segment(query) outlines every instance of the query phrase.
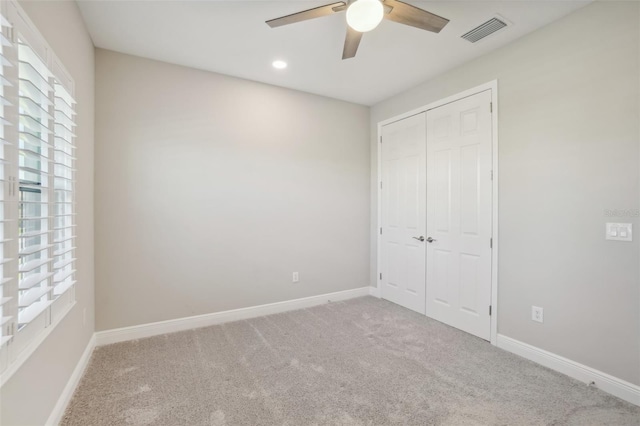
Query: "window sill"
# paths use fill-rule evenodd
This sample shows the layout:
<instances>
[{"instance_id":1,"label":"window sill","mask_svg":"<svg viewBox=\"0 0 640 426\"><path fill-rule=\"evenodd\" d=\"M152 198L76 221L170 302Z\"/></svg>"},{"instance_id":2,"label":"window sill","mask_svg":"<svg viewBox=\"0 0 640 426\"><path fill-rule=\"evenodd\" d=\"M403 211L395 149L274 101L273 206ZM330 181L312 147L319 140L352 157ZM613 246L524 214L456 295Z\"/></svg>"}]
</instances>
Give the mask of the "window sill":
<instances>
[{"instance_id":1,"label":"window sill","mask_svg":"<svg viewBox=\"0 0 640 426\"><path fill-rule=\"evenodd\" d=\"M37 337L31 341L27 347L22 350L16 359L8 365L5 371L0 376L0 388L4 386L11 378L40 346L76 305L78 301L73 301L62 313L58 315L57 319L51 324L39 333Z\"/></svg>"}]
</instances>

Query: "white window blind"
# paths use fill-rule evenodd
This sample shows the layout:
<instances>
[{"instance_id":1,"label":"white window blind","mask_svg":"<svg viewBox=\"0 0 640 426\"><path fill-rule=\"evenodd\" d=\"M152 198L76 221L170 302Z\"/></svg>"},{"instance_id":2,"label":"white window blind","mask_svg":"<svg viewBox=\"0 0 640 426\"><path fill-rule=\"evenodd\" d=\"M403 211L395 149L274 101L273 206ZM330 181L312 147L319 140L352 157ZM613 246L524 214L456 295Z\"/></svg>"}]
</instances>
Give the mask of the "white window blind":
<instances>
[{"instance_id":1,"label":"white window blind","mask_svg":"<svg viewBox=\"0 0 640 426\"><path fill-rule=\"evenodd\" d=\"M73 98L73 80L15 1L0 3L0 115L0 265L0 377L2 385L44 338L47 334L73 306L75 301L76 264L75 144L76 104Z\"/></svg>"},{"instance_id":2,"label":"white window blind","mask_svg":"<svg viewBox=\"0 0 640 426\"><path fill-rule=\"evenodd\" d=\"M8 143L8 127L11 126L9 110L12 105L7 98L5 87L11 86L6 70L13 66L7 57L7 52L13 49L13 44L4 34L10 26L5 17L0 15L0 23L2 31L0 33L0 183L0 197L2 204L0 211L0 347L4 346L12 337L10 324L13 318L9 304L13 299L12 293L8 287L12 279L8 266L12 259L9 244L11 242L9 230L10 223L7 215L9 208L7 201L9 195L4 192L10 190L11 185L8 181L8 165L5 147Z\"/></svg>"},{"instance_id":3,"label":"white window blind","mask_svg":"<svg viewBox=\"0 0 640 426\"><path fill-rule=\"evenodd\" d=\"M52 76L45 64L24 40L18 39L19 81L19 220L19 272L18 325L19 329L30 322L44 311L53 301L52 262L51 249L52 245L50 201L52 165L51 157L53 118L51 114L53 94Z\"/></svg>"},{"instance_id":4,"label":"white window blind","mask_svg":"<svg viewBox=\"0 0 640 426\"><path fill-rule=\"evenodd\" d=\"M56 297L62 294L75 284L75 203L74 196L75 190L74 147L75 112L74 108L75 102L64 86L56 82L54 86L55 93L54 166L54 225L53 242L54 296Z\"/></svg>"}]
</instances>

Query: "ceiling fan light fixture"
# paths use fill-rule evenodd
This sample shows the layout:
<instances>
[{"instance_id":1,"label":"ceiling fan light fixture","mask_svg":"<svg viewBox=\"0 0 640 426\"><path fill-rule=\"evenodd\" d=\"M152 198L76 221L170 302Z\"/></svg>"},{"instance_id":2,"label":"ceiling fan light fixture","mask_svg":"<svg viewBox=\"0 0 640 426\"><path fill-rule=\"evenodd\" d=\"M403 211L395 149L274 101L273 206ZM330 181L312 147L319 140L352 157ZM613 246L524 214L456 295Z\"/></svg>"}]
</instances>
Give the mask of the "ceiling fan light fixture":
<instances>
[{"instance_id":1,"label":"ceiling fan light fixture","mask_svg":"<svg viewBox=\"0 0 640 426\"><path fill-rule=\"evenodd\" d=\"M347 24L354 30L362 33L370 31L376 28L382 20L384 15L384 8L381 1L377 0L358 0L349 5L346 15Z\"/></svg>"}]
</instances>

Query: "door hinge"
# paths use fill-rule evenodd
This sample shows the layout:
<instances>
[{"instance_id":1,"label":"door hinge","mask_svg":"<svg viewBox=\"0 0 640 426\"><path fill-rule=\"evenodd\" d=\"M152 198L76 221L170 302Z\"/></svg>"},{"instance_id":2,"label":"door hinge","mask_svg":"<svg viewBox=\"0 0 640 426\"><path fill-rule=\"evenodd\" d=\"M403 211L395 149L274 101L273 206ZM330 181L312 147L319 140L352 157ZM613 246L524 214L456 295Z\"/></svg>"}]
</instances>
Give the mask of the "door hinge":
<instances>
[{"instance_id":1,"label":"door hinge","mask_svg":"<svg viewBox=\"0 0 640 426\"><path fill-rule=\"evenodd\" d=\"M492 314L492 307L490 304L489 309L489 316L493 315Z\"/></svg>"},{"instance_id":2,"label":"door hinge","mask_svg":"<svg viewBox=\"0 0 640 426\"><path fill-rule=\"evenodd\" d=\"M380 136L379 141L381 144L382 142L382 136Z\"/></svg>"},{"instance_id":3,"label":"door hinge","mask_svg":"<svg viewBox=\"0 0 640 426\"><path fill-rule=\"evenodd\" d=\"M491 170L491 180L495 179L494 178L494 172L495 171Z\"/></svg>"},{"instance_id":4,"label":"door hinge","mask_svg":"<svg viewBox=\"0 0 640 426\"><path fill-rule=\"evenodd\" d=\"M493 104L494 103L490 102L490 111L492 114L493 110Z\"/></svg>"},{"instance_id":5,"label":"door hinge","mask_svg":"<svg viewBox=\"0 0 640 426\"><path fill-rule=\"evenodd\" d=\"M490 238L490 248L493 248L493 238Z\"/></svg>"},{"instance_id":6,"label":"door hinge","mask_svg":"<svg viewBox=\"0 0 640 426\"><path fill-rule=\"evenodd\" d=\"M382 230L382 226L380 229L380 235L382 235L383 231Z\"/></svg>"},{"instance_id":7,"label":"door hinge","mask_svg":"<svg viewBox=\"0 0 640 426\"><path fill-rule=\"evenodd\" d=\"M379 274L380 280L382 280L382 273Z\"/></svg>"},{"instance_id":8,"label":"door hinge","mask_svg":"<svg viewBox=\"0 0 640 426\"><path fill-rule=\"evenodd\" d=\"M380 185L380 189L384 188L383 187L383 184L381 180Z\"/></svg>"}]
</instances>

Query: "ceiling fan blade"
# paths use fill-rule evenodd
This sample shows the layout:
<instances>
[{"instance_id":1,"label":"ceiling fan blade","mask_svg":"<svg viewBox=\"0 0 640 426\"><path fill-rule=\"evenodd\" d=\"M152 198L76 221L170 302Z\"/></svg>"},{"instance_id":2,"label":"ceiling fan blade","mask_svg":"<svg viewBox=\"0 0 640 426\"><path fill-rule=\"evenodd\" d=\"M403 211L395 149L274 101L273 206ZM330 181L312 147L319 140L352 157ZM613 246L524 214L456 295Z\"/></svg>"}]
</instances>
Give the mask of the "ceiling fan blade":
<instances>
[{"instance_id":1,"label":"ceiling fan blade","mask_svg":"<svg viewBox=\"0 0 640 426\"><path fill-rule=\"evenodd\" d=\"M433 32L438 33L446 26L449 20L398 0L384 0L384 4L392 7L392 10L384 15L384 18L402 24Z\"/></svg>"},{"instance_id":2,"label":"ceiling fan blade","mask_svg":"<svg viewBox=\"0 0 640 426\"><path fill-rule=\"evenodd\" d=\"M325 16L344 10L346 7L346 2L338 2L334 3L307 10L282 17L273 19L265 22L273 28L294 23Z\"/></svg>"},{"instance_id":3,"label":"ceiling fan blade","mask_svg":"<svg viewBox=\"0 0 640 426\"><path fill-rule=\"evenodd\" d=\"M352 58L356 55L363 33L355 31L351 27L347 25L347 31L344 46L342 60Z\"/></svg>"}]
</instances>

